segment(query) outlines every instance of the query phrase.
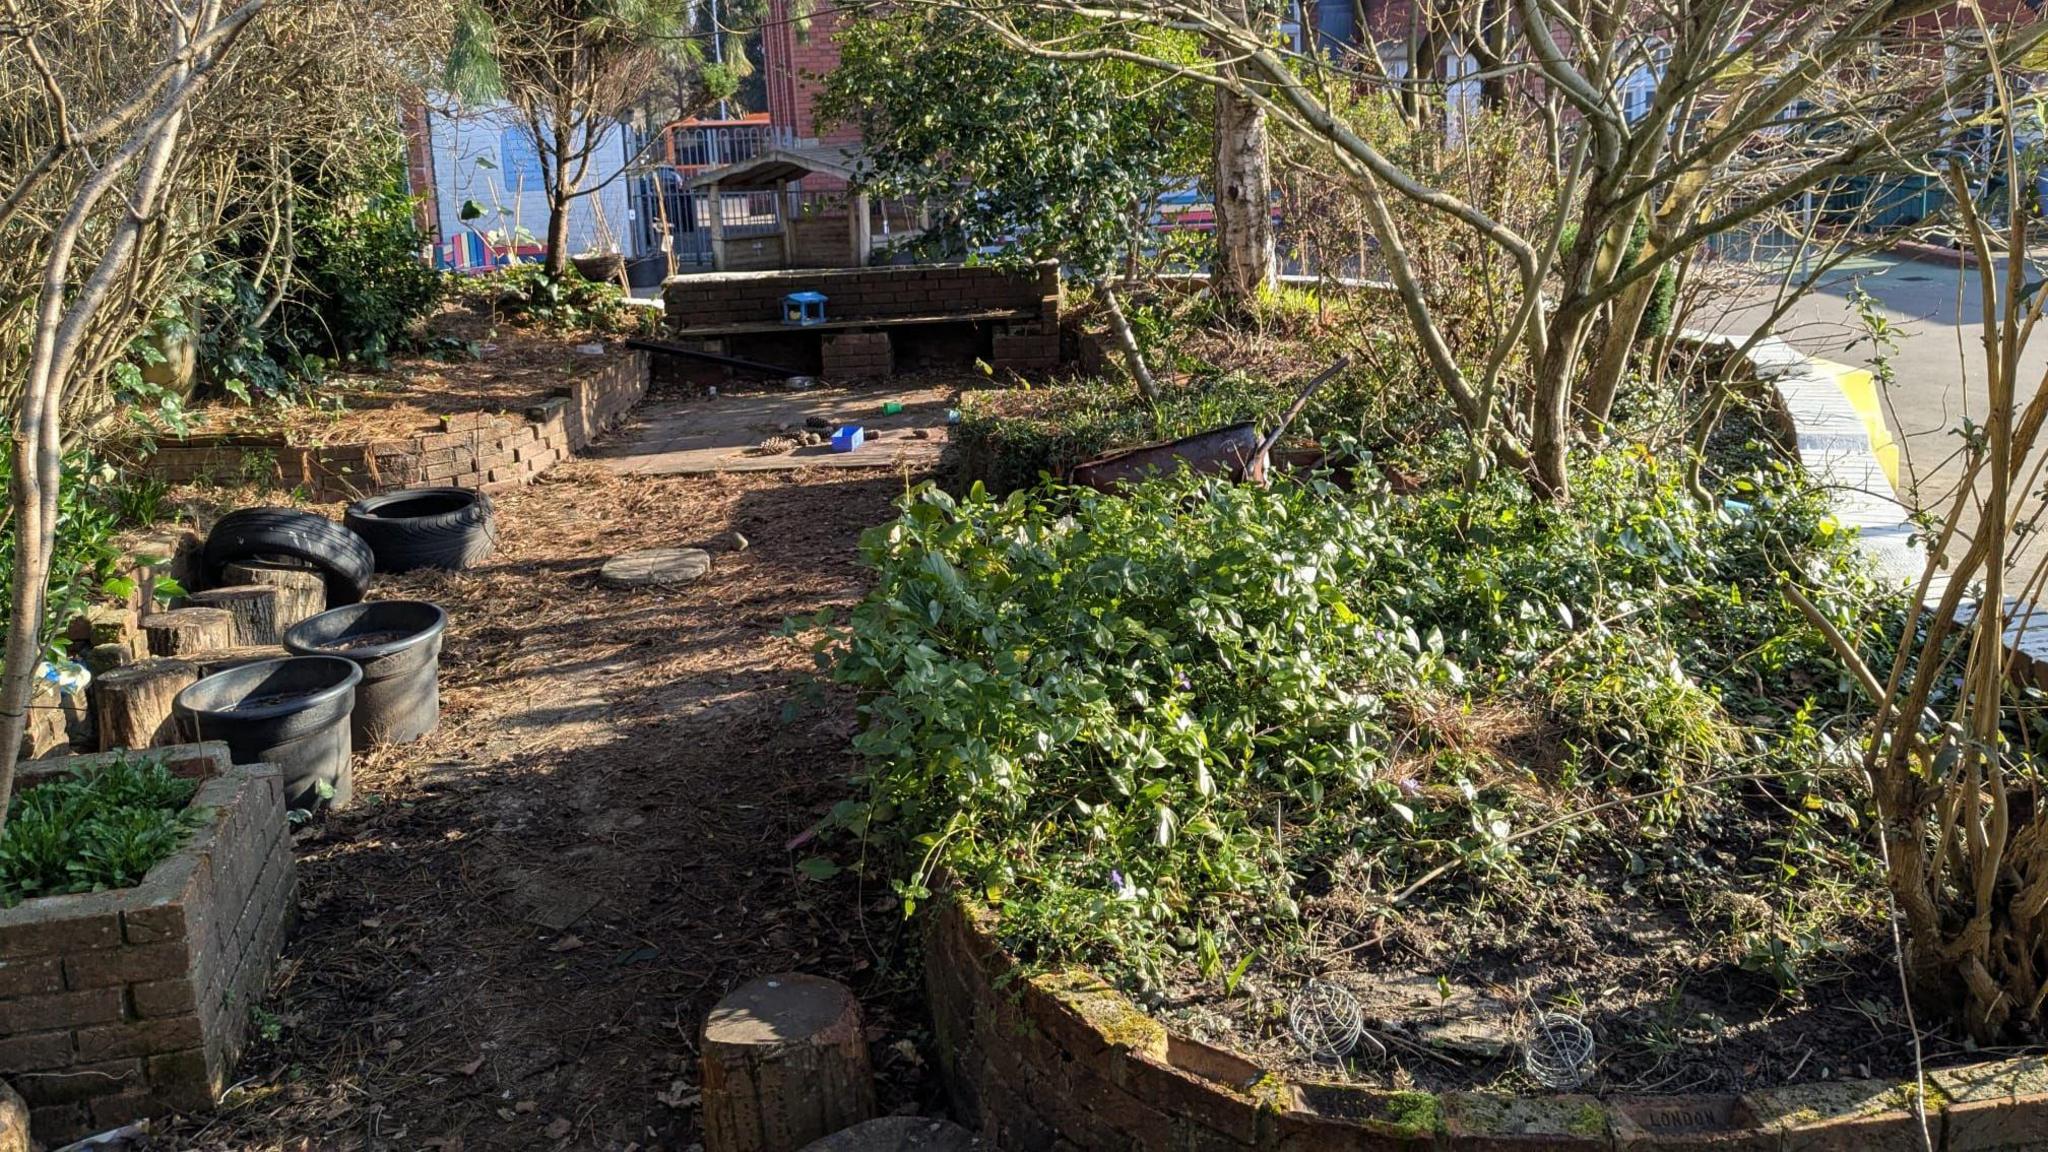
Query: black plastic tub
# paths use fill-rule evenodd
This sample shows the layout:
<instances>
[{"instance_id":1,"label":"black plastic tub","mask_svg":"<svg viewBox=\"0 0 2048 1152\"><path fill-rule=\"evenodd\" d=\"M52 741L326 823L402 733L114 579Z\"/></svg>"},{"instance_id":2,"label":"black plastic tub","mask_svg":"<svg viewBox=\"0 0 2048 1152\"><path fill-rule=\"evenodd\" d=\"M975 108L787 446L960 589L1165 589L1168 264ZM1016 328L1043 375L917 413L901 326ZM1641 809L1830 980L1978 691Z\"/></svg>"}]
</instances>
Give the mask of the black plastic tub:
<instances>
[{"instance_id":1,"label":"black plastic tub","mask_svg":"<svg viewBox=\"0 0 2048 1152\"><path fill-rule=\"evenodd\" d=\"M355 706L361 672L352 661L314 655L267 660L220 672L190 685L179 693L173 706L182 735L189 741L224 740L235 764L277 764L282 774L287 808L310 811L326 803L344 807L352 798L350 715Z\"/></svg>"},{"instance_id":2,"label":"black plastic tub","mask_svg":"<svg viewBox=\"0 0 2048 1152\"><path fill-rule=\"evenodd\" d=\"M288 650L301 656L342 658L358 666L362 677L351 722L356 748L415 741L438 726L438 662L448 618L439 606L430 602L396 600L367 602L334 609L311 617L288 629L283 639Z\"/></svg>"}]
</instances>

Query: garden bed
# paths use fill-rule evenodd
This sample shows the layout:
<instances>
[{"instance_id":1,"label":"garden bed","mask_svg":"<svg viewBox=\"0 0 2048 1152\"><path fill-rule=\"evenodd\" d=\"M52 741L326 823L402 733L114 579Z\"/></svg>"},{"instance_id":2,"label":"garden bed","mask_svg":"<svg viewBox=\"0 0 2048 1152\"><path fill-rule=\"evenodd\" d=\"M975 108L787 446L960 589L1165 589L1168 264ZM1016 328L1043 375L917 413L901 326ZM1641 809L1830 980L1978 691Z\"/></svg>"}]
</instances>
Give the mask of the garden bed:
<instances>
[{"instance_id":1,"label":"garden bed","mask_svg":"<svg viewBox=\"0 0 2048 1152\"><path fill-rule=\"evenodd\" d=\"M929 917L926 934L927 990L943 1069L957 1104L995 1147L1030 1151L1069 1147L1136 1149L1311 1149L1590 1152L1711 1148L1734 1152L1912 1152L1924 1148L1922 1119L1912 1105L1921 1090L1914 1078L1855 1078L1728 1093L1615 1095L1389 1090L1289 1075L1164 1027L1106 980L1082 967L1043 971L1021 963L997 942L995 919L977 905L949 899ZM2048 1060L2032 1056L1951 1067L1927 1074L1924 1132L1940 1152L2013 1152L2035 1146L2048 1125Z\"/></svg>"},{"instance_id":2,"label":"garden bed","mask_svg":"<svg viewBox=\"0 0 2048 1152\"><path fill-rule=\"evenodd\" d=\"M314 502L344 501L404 486L451 485L496 490L528 481L589 444L645 396L649 359L606 331L566 327L559 322L521 326L500 311L492 282L470 286L463 299L442 305L407 352L375 372L331 372L299 402L221 398L189 408L180 427L154 417L146 432L108 449L131 469L174 483L238 485L288 490ZM623 323L625 304L605 313L607 326Z\"/></svg>"},{"instance_id":3,"label":"garden bed","mask_svg":"<svg viewBox=\"0 0 2048 1152\"><path fill-rule=\"evenodd\" d=\"M472 297L445 301L424 323L423 332L374 372L337 365L310 388L304 403L280 403L258 396L253 403L223 395L188 408L186 433L192 439L243 440L299 447L316 447L398 439L441 431L443 418L485 414L516 421L528 409L625 354L622 339L609 333L522 326L495 312L488 300ZM177 443L180 433L159 420L151 430L164 444Z\"/></svg>"},{"instance_id":4,"label":"garden bed","mask_svg":"<svg viewBox=\"0 0 2048 1152\"><path fill-rule=\"evenodd\" d=\"M203 744L41 761L25 765L18 783L24 797L72 772L144 756L197 785L184 816L188 838L131 887L29 898L0 911L0 1066L30 1105L36 1138L54 1144L146 1116L208 1110L224 1087L245 1043L251 1008L262 995L290 918L294 872L279 774L269 766L230 766L224 745Z\"/></svg>"},{"instance_id":5,"label":"garden bed","mask_svg":"<svg viewBox=\"0 0 2048 1152\"><path fill-rule=\"evenodd\" d=\"M131 464L173 483L225 484L283 488L314 502L344 501L397 488L421 485L452 485L494 491L527 482L586 447L639 403L647 388L648 358L644 352L617 351L585 361L585 368L518 413L472 411L439 416L431 431L386 439L329 439L317 444L294 444L288 435L227 434L161 442Z\"/></svg>"},{"instance_id":6,"label":"garden bed","mask_svg":"<svg viewBox=\"0 0 2048 1152\"><path fill-rule=\"evenodd\" d=\"M1111 1016L1224 1068L1238 1104L1257 1112L1252 1080L1341 1086L1308 1094L1382 1112L1410 1099L1491 1099L1601 1100L1600 1139L1625 1142L1699 1103L1672 1131L1723 1132L1728 1147L1780 1147L1772 1109L1803 1092L1868 1111L1924 1066L1966 1080L1985 1055L1934 1008L1916 1038L1903 1002L1855 736L1869 709L1818 634L1777 590L1790 575L1843 627L1860 618L1878 655L1908 614L1894 583L1859 554L1825 494L1791 464L1784 407L1760 389L1721 427L1702 475L1726 507L1690 496L1672 412L1632 400L1620 444L1578 466L1568 509L1534 502L1519 481L1461 482L1457 442L1385 406L1321 414L1310 426L1355 434L1356 470L1337 484L1282 482L1270 494L1182 479L1113 498L1038 489L1003 502L925 494L868 551L882 581L836 641L839 678L864 692L870 797L839 815L873 860L876 842L908 846L894 879L907 906L929 902L941 872L992 909L972 945L935 943L932 996L942 1029L980 1028L991 1010L938 974L963 954L1057 977L1077 971L1116 1003ZM1151 413L1075 386L968 401L964 432L1016 457L1108 427L1113 447L1137 420L1178 418L1173 397ZM1056 1073L1103 1043L1055 1039L1049 1054L1023 1046L963 1072L983 1083ZM1585 1028L1593 1052L1561 1077L1540 1074L1527 1057L1546 1024Z\"/></svg>"}]
</instances>

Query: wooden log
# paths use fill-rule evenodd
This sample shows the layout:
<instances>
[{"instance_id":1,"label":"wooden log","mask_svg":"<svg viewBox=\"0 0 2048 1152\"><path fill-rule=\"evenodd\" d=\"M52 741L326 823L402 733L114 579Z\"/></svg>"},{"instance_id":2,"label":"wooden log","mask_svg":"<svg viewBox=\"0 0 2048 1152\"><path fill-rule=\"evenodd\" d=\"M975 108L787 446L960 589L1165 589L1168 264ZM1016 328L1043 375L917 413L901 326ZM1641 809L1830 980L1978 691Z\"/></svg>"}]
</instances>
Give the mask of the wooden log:
<instances>
[{"instance_id":1,"label":"wooden log","mask_svg":"<svg viewBox=\"0 0 2048 1152\"><path fill-rule=\"evenodd\" d=\"M187 598L187 605L223 609L233 614L233 643L240 646L281 644L282 630L278 622L280 599L279 589L271 585L243 585L218 588L193 594Z\"/></svg>"},{"instance_id":2,"label":"wooden log","mask_svg":"<svg viewBox=\"0 0 2048 1152\"><path fill-rule=\"evenodd\" d=\"M95 680L95 686L89 687L85 695L88 707L88 730L91 734L90 739L79 744L83 748L97 749L100 727L98 696L96 680L111 671L133 664L138 658L129 643L111 643L93 646L81 658ZM0 1145L0 1152L5 1152L4 1145Z\"/></svg>"},{"instance_id":3,"label":"wooden log","mask_svg":"<svg viewBox=\"0 0 2048 1152\"><path fill-rule=\"evenodd\" d=\"M83 661L90 672L97 677L113 669L133 663L137 657L127 643L110 643L92 646L84 655Z\"/></svg>"},{"instance_id":4,"label":"wooden log","mask_svg":"<svg viewBox=\"0 0 2048 1152\"><path fill-rule=\"evenodd\" d=\"M87 608L71 621L67 629L67 638L75 645L93 646L110 643L125 643L137 630L137 614L133 609L122 605L96 604Z\"/></svg>"},{"instance_id":5,"label":"wooden log","mask_svg":"<svg viewBox=\"0 0 2048 1152\"><path fill-rule=\"evenodd\" d=\"M140 749L179 742L171 708L178 692L198 680L198 669L188 661L160 657L113 669L97 679L93 686L99 751L127 748Z\"/></svg>"},{"instance_id":6,"label":"wooden log","mask_svg":"<svg viewBox=\"0 0 2048 1152\"><path fill-rule=\"evenodd\" d=\"M874 1084L858 1002L842 984L801 974L778 974L757 979L730 993L715 1006L706 1021L700 1055L704 1152L797 1152L810 1142L874 1116Z\"/></svg>"},{"instance_id":7,"label":"wooden log","mask_svg":"<svg viewBox=\"0 0 2048 1152\"><path fill-rule=\"evenodd\" d=\"M157 657L185 656L232 647L235 642L235 616L225 608L189 607L143 616L140 624L147 637L150 654Z\"/></svg>"},{"instance_id":8,"label":"wooden log","mask_svg":"<svg viewBox=\"0 0 2048 1152\"><path fill-rule=\"evenodd\" d=\"M325 575L312 568L285 563L253 560L226 564L223 568L223 584L230 586L268 585L278 588L277 627L280 634L301 621L327 610Z\"/></svg>"},{"instance_id":9,"label":"wooden log","mask_svg":"<svg viewBox=\"0 0 2048 1152\"><path fill-rule=\"evenodd\" d=\"M197 668L201 678L256 662L288 657L290 653L280 645L259 645L255 646L241 646L197 654L188 658Z\"/></svg>"},{"instance_id":10,"label":"wooden log","mask_svg":"<svg viewBox=\"0 0 2048 1152\"><path fill-rule=\"evenodd\" d=\"M52 755L67 754L72 751L72 735L69 711L61 694L51 684L38 680L33 683L20 753L22 759L38 759Z\"/></svg>"},{"instance_id":11,"label":"wooden log","mask_svg":"<svg viewBox=\"0 0 2048 1152\"><path fill-rule=\"evenodd\" d=\"M257 662L286 658L291 654L280 645L248 645L228 648L196 655L189 659L198 669L201 678Z\"/></svg>"}]
</instances>

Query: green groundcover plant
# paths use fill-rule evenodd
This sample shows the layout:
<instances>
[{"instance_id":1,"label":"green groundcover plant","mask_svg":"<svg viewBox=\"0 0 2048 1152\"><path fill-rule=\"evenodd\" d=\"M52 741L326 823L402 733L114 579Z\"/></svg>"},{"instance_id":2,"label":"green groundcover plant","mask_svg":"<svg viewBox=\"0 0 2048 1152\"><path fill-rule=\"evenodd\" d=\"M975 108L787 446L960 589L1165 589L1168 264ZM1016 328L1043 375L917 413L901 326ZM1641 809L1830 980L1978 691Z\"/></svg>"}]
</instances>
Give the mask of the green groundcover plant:
<instances>
[{"instance_id":1,"label":"green groundcover plant","mask_svg":"<svg viewBox=\"0 0 2048 1152\"><path fill-rule=\"evenodd\" d=\"M188 808L198 784L173 774L160 760L124 757L29 788L14 797L0 847L0 906L11 906L35 897L130 887L140 882L150 869L179 849L202 816Z\"/></svg>"},{"instance_id":2,"label":"green groundcover plant","mask_svg":"<svg viewBox=\"0 0 2048 1152\"><path fill-rule=\"evenodd\" d=\"M996 500L978 486L958 501L932 486L908 494L899 519L866 534L862 553L879 577L871 594L819 644L821 664L860 693L866 798L839 805L832 822L894 853L897 892L912 911L943 875L996 905L1012 945L1043 960L1090 959L1150 985L1169 967L1227 973L1278 934L1298 933L1302 887L1348 868L1392 893L1449 865L1461 876L1521 877L1603 848L1598 823L1549 825L1556 812L1619 800L1647 831L1703 819L1761 780L1792 814L1783 849L1802 883L1868 862L1798 847L1802 826L1859 819L1823 766L1830 750L1822 718L1850 714L1859 702L1823 642L1776 590L1787 572L1825 590L1839 620L1885 599L1814 491L1774 464L1725 480L1742 499L1722 509L1692 500L1675 465L1639 448L1616 448L1584 463L1568 508L1536 501L1512 478L1393 495L1363 466L1352 491L1320 478L1259 488L1180 475L1111 495L1048 485ZM1502 709L1538 719L1550 754L1521 759L1475 749L1456 731Z\"/></svg>"}]
</instances>

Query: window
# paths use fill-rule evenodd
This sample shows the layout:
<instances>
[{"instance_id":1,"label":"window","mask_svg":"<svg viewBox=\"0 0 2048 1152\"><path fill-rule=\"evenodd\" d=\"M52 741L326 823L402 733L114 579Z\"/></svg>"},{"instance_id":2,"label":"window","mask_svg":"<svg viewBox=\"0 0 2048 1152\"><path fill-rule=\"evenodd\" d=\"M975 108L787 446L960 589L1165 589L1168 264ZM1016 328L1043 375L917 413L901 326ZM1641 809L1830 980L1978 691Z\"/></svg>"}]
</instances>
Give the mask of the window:
<instances>
[{"instance_id":1,"label":"window","mask_svg":"<svg viewBox=\"0 0 2048 1152\"><path fill-rule=\"evenodd\" d=\"M1642 41L1628 57L1635 65L1623 78L1618 86L1618 96L1625 119L1633 125L1650 115L1656 92L1667 70L1670 54L1669 47L1657 39Z\"/></svg>"}]
</instances>

